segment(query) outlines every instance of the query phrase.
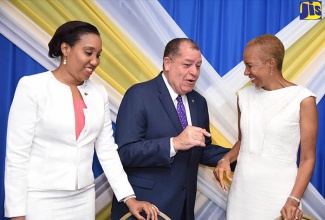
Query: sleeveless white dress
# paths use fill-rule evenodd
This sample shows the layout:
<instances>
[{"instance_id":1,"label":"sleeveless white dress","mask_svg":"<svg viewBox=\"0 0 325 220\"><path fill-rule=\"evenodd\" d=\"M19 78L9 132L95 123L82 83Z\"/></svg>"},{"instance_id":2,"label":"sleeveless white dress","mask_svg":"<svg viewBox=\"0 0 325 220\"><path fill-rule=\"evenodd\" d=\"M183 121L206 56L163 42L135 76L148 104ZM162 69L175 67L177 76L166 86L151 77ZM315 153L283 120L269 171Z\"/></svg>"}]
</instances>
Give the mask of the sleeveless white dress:
<instances>
[{"instance_id":1,"label":"sleeveless white dress","mask_svg":"<svg viewBox=\"0 0 325 220\"><path fill-rule=\"evenodd\" d=\"M250 86L238 92L239 98L239 105L241 113L241 120L240 125L242 134L242 138L239 155L237 159L237 164L233 179L229 192L227 206L227 220L247 219L254 220L273 220L281 215L280 212L292 190L297 174L297 154L300 142L300 104L303 99L311 96L315 96L311 91L301 86L293 86L271 91L255 88L255 86Z\"/></svg>"}]
</instances>

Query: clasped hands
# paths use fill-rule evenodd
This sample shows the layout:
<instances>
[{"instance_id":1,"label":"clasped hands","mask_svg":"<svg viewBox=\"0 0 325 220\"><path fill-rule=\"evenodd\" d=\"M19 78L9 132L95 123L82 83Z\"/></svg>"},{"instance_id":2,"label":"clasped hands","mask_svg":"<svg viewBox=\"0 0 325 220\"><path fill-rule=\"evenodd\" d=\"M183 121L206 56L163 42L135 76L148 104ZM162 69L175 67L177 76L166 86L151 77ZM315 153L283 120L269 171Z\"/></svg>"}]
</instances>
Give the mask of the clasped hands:
<instances>
[{"instance_id":1,"label":"clasped hands","mask_svg":"<svg viewBox=\"0 0 325 220\"><path fill-rule=\"evenodd\" d=\"M211 137L211 134L204 129L199 127L191 126L187 126L178 136L173 138L173 143L175 151L182 150L187 150L195 146L199 146L204 147L206 146L205 141L205 137Z\"/></svg>"}]
</instances>

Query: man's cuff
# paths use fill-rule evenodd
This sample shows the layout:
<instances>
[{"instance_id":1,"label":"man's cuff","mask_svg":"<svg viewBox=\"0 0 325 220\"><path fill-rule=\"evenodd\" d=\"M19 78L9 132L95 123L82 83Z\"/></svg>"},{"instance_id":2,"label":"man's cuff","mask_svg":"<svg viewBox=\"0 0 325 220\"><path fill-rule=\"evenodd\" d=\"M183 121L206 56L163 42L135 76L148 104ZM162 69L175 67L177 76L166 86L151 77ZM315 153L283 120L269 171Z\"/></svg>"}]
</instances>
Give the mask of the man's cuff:
<instances>
[{"instance_id":1,"label":"man's cuff","mask_svg":"<svg viewBox=\"0 0 325 220\"><path fill-rule=\"evenodd\" d=\"M173 138L170 138L170 157L174 157L176 155L177 151L175 151L173 144Z\"/></svg>"}]
</instances>

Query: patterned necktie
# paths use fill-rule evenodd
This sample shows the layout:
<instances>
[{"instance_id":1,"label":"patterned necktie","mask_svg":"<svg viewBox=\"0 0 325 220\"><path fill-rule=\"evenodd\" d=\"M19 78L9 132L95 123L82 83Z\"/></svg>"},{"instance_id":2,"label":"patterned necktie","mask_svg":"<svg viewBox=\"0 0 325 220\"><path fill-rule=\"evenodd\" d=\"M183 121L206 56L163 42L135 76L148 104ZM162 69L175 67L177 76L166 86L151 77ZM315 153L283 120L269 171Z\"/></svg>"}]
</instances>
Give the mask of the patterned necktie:
<instances>
[{"instance_id":1,"label":"patterned necktie","mask_svg":"<svg viewBox=\"0 0 325 220\"><path fill-rule=\"evenodd\" d=\"M182 101L182 98L179 94L177 98L176 98L178 102L177 105L177 111L180 121L182 125L183 129L185 129L185 128L188 124L186 116L186 113L184 105Z\"/></svg>"}]
</instances>

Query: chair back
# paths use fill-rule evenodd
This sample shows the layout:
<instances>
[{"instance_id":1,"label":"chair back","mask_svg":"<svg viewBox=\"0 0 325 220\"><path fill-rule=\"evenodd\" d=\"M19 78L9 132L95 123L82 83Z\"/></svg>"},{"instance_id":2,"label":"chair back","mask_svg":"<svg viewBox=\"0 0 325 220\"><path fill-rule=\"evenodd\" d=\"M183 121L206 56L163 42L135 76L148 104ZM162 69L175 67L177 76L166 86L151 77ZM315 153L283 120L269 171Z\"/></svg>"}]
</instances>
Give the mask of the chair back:
<instances>
[{"instance_id":1,"label":"chair back","mask_svg":"<svg viewBox=\"0 0 325 220\"><path fill-rule=\"evenodd\" d=\"M306 214L303 214L302 216L302 220L317 220L317 219L313 217ZM279 217L274 220L283 220L282 216L279 216Z\"/></svg>"},{"instance_id":2,"label":"chair back","mask_svg":"<svg viewBox=\"0 0 325 220\"><path fill-rule=\"evenodd\" d=\"M157 215L159 216L165 220L171 220L167 215L161 212ZM131 216L133 215L131 214L133 213L129 212L123 216L120 220L126 220Z\"/></svg>"}]
</instances>

